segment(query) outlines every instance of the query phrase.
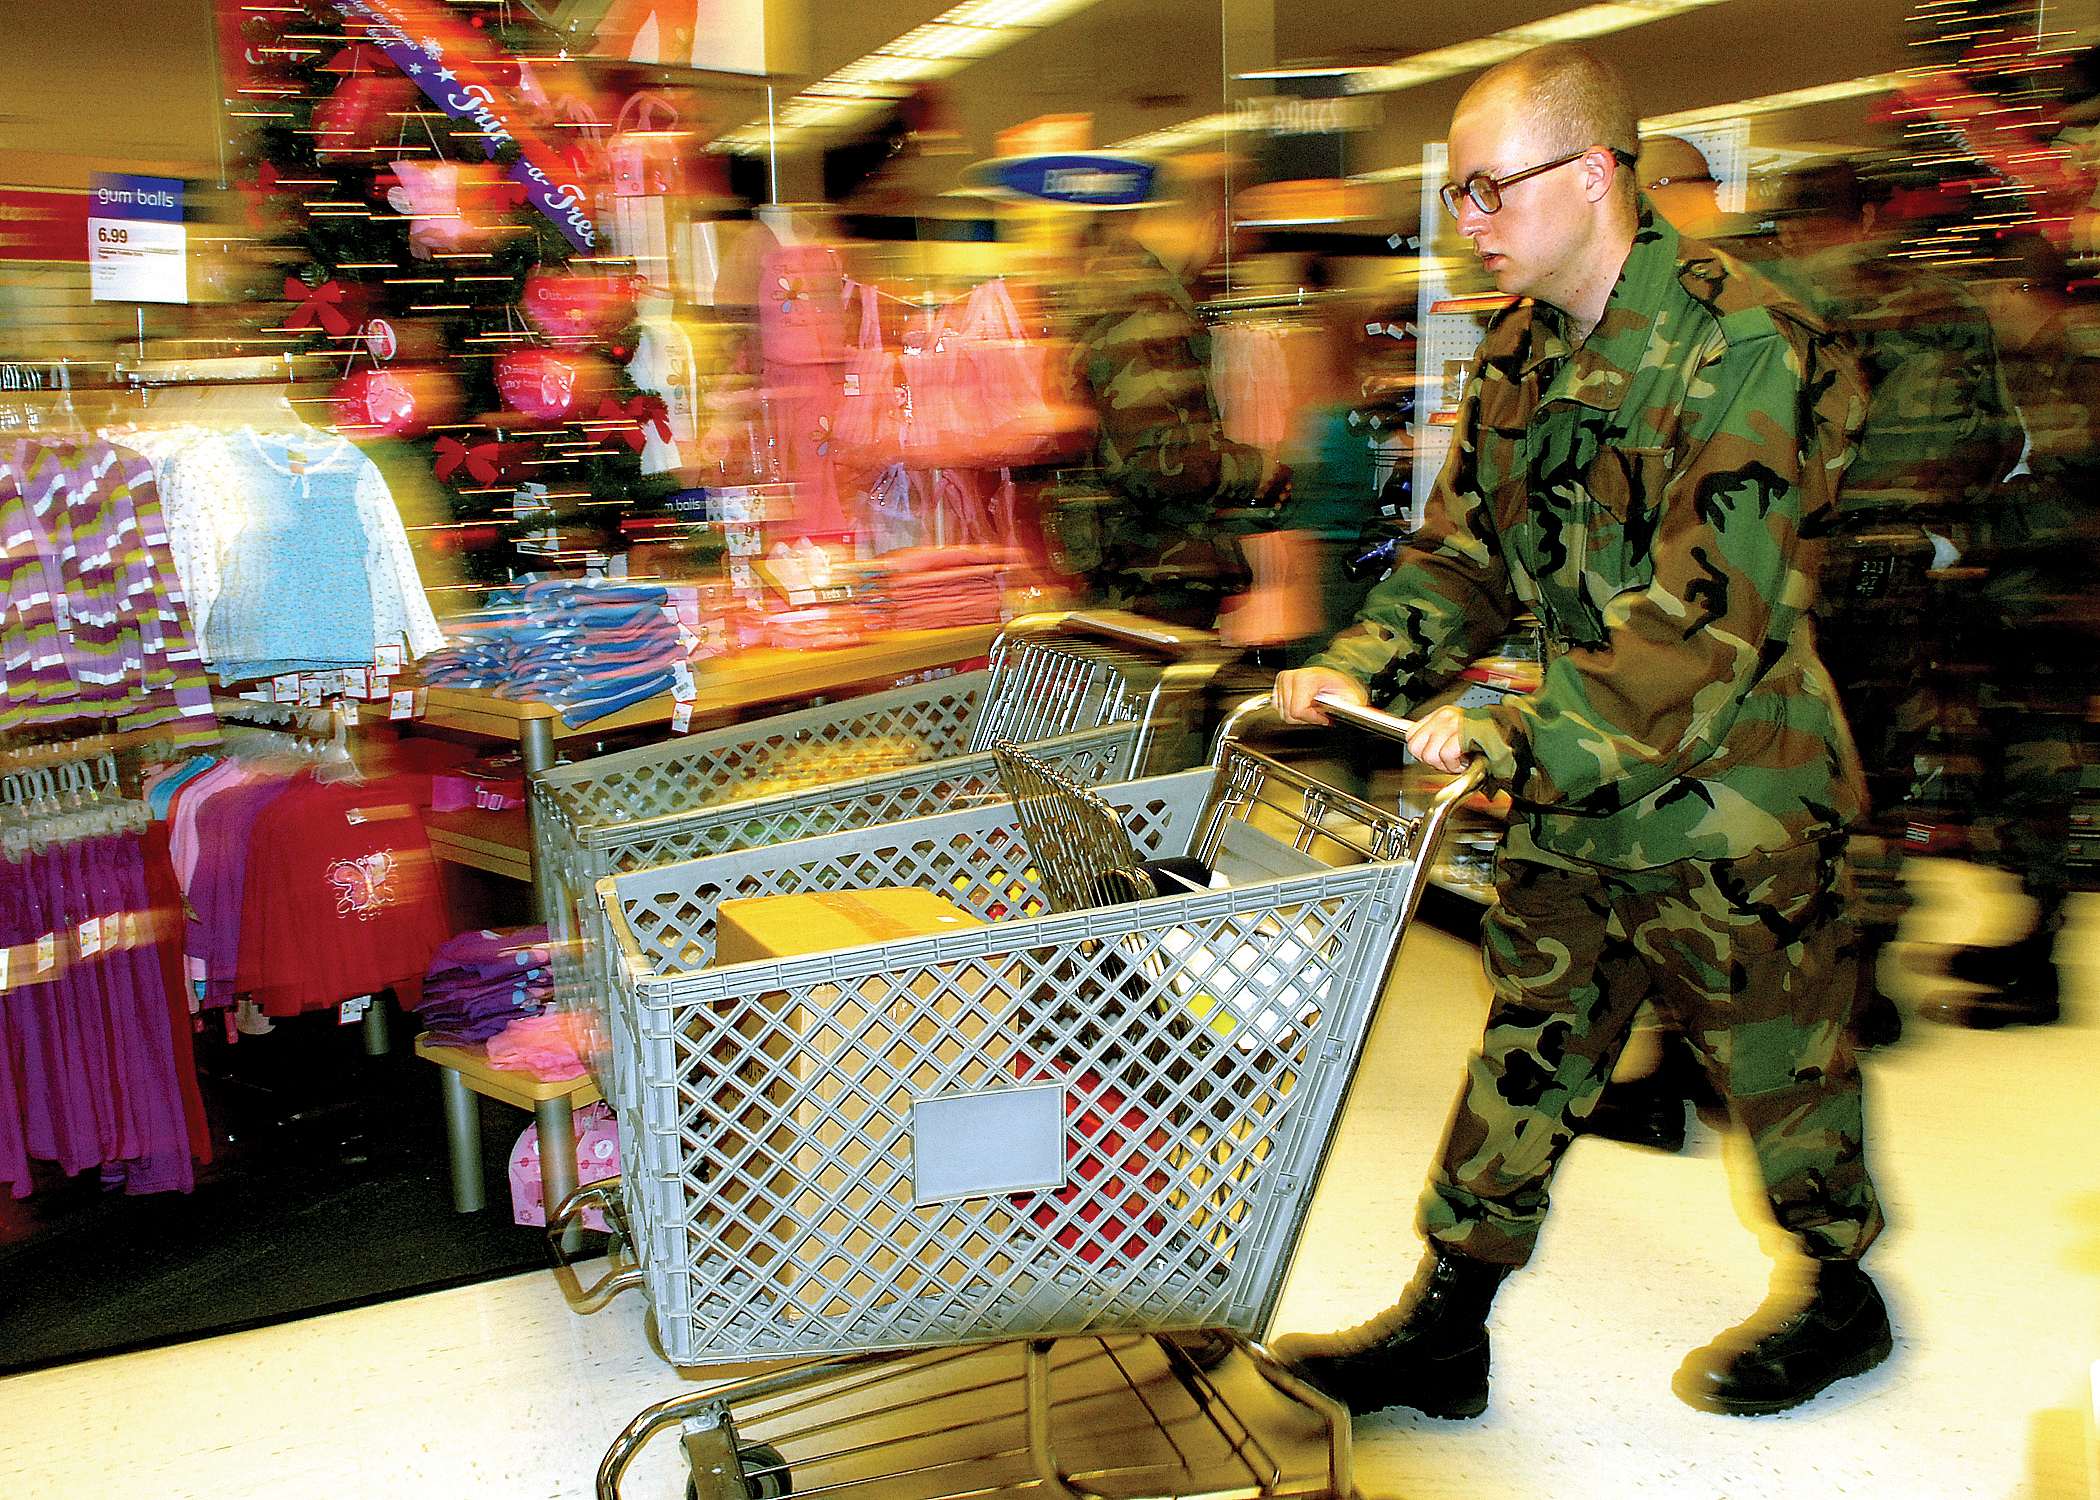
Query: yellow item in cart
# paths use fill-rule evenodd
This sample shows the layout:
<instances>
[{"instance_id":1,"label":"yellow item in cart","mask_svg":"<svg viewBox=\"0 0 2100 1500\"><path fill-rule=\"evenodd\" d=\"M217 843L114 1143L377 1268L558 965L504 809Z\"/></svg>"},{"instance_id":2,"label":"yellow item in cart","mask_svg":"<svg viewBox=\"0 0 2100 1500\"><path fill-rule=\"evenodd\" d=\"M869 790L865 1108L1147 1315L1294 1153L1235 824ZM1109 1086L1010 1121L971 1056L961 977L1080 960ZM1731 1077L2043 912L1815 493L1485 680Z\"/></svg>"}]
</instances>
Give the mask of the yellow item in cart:
<instances>
[{"instance_id":1,"label":"yellow item in cart","mask_svg":"<svg viewBox=\"0 0 2100 1500\"><path fill-rule=\"evenodd\" d=\"M715 967L943 933L984 925L977 917L932 892L911 888L878 888L869 890L808 893L725 900L719 904L716 917Z\"/></svg>"},{"instance_id":2,"label":"yellow item in cart","mask_svg":"<svg viewBox=\"0 0 2100 1500\"><path fill-rule=\"evenodd\" d=\"M737 801L770 796L872 775L923 763L931 759L918 736L884 734L833 744L809 745L791 743L780 747L770 765L728 789L724 800Z\"/></svg>"}]
</instances>

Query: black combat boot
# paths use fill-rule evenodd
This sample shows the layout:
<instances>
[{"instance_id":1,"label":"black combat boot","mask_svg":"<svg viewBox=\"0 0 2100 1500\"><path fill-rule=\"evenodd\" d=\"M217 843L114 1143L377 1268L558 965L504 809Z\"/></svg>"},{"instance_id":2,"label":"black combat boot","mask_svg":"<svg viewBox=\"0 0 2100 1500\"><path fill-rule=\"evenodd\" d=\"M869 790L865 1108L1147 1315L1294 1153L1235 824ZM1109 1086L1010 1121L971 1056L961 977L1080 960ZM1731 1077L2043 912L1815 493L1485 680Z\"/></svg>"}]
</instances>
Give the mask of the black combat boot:
<instances>
[{"instance_id":1,"label":"black combat boot","mask_svg":"<svg viewBox=\"0 0 2100 1500\"><path fill-rule=\"evenodd\" d=\"M1514 1267L1477 1260L1433 1244L1408 1294L1399 1304L1356 1328L1329 1335L1286 1335L1269 1346L1271 1353L1294 1366L1316 1385L1360 1416L1392 1406L1407 1406L1439 1419L1471 1419L1485 1412L1489 1385L1489 1339L1486 1320L1496 1290Z\"/></svg>"},{"instance_id":2,"label":"black combat boot","mask_svg":"<svg viewBox=\"0 0 2100 1500\"><path fill-rule=\"evenodd\" d=\"M1744 1351L1730 1352L1713 1345L1690 1356L1673 1385L1680 1398L1700 1409L1730 1415L1767 1415L1804 1404L1837 1380L1867 1372L1887 1358L1893 1346L1887 1309L1877 1288L1854 1260L1816 1261L1816 1280L1809 1305Z\"/></svg>"},{"instance_id":3,"label":"black combat boot","mask_svg":"<svg viewBox=\"0 0 2100 1500\"><path fill-rule=\"evenodd\" d=\"M1996 1029L2011 1025L2048 1025L2060 1019L2059 974L2052 955L2057 934L2053 926L2047 926L2012 944L1994 947L1967 946L1957 949L1947 963L1946 973L1964 982L1994 986L1991 992L1921 1004L1919 1014L1935 1021L1972 1029Z\"/></svg>"},{"instance_id":4,"label":"black combat boot","mask_svg":"<svg viewBox=\"0 0 2100 1500\"><path fill-rule=\"evenodd\" d=\"M1681 1151L1686 1144L1687 1108L1721 1108L1721 1102L1691 1044L1682 1032L1670 1027L1662 1032L1657 1068L1645 1076L1609 1083L1588 1117L1571 1122L1576 1132L1671 1152Z\"/></svg>"},{"instance_id":5,"label":"black combat boot","mask_svg":"<svg viewBox=\"0 0 2100 1500\"><path fill-rule=\"evenodd\" d=\"M1871 924L1862 926L1857 971L1857 990L1850 1026L1856 1050L1865 1050L1893 1045L1902 1038L1902 1016L1895 1004L1881 989L1878 974L1882 952L1895 941L1896 930L1893 924Z\"/></svg>"}]
</instances>

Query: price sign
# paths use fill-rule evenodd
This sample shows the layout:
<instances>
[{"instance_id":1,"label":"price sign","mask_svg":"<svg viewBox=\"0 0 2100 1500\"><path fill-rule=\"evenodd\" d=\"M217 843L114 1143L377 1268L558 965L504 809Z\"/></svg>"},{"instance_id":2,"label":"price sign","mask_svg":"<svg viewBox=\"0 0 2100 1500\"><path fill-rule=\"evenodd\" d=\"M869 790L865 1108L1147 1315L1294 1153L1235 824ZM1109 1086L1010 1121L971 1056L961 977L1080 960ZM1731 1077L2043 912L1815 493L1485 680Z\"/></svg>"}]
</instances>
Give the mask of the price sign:
<instances>
[{"instance_id":1,"label":"price sign","mask_svg":"<svg viewBox=\"0 0 2100 1500\"><path fill-rule=\"evenodd\" d=\"M94 301L188 303L186 231L183 221L184 184L181 180L94 173L90 182L88 230L91 295Z\"/></svg>"}]
</instances>

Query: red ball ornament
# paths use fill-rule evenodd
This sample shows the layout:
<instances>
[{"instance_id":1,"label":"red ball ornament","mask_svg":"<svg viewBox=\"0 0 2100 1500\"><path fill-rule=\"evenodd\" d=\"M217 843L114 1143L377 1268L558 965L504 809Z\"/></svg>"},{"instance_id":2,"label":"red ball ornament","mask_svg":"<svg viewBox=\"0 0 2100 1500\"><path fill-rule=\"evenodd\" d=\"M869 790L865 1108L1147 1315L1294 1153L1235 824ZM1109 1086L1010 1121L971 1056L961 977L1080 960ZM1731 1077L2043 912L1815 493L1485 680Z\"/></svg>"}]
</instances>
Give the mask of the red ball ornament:
<instances>
[{"instance_id":1,"label":"red ball ornament","mask_svg":"<svg viewBox=\"0 0 2100 1500\"><path fill-rule=\"evenodd\" d=\"M461 397L456 383L448 373L437 369L396 366L392 368L359 370L344 378L330 395L336 427L352 437L413 436L457 416Z\"/></svg>"},{"instance_id":2,"label":"red ball ornament","mask_svg":"<svg viewBox=\"0 0 2100 1500\"><path fill-rule=\"evenodd\" d=\"M580 340L606 337L632 322L633 287L630 279L534 271L526 277L522 304L525 316L534 326L549 337Z\"/></svg>"},{"instance_id":3,"label":"red ball ornament","mask_svg":"<svg viewBox=\"0 0 2100 1500\"><path fill-rule=\"evenodd\" d=\"M530 346L504 354L495 361L495 382L507 407L544 422L565 422L580 410L593 410L599 394L611 384L603 361L584 354Z\"/></svg>"}]
</instances>

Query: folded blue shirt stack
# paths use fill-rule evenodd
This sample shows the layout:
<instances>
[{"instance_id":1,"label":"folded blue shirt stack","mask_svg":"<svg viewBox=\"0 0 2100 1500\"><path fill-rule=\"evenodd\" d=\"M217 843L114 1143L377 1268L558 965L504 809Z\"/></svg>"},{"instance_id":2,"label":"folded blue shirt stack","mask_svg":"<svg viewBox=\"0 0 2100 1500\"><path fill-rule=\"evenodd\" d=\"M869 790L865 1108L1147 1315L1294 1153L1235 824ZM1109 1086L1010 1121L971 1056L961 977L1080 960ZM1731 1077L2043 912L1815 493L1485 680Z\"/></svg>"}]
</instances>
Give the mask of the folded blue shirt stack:
<instances>
[{"instance_id":1,"label":"folded blue shirt stack","mask_svg":"<svg viewBox=\"0 0 2100 1500\"><path fill-rule=\"evenodd\" d=\"M671 689L675 664L686 655L676 627L663 612L669 596L662 587L569 580L551 580L491 593L488 608L444 622L452 644L420 660L425 681L436 686L486 688L505 698L544 702L559 708L564 724L572 728Z\"/></svg>"}]
</instances>

